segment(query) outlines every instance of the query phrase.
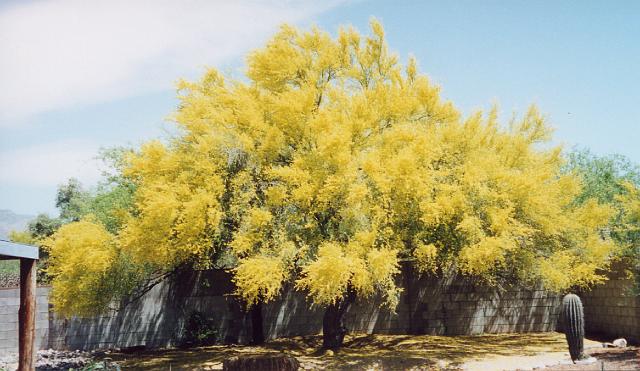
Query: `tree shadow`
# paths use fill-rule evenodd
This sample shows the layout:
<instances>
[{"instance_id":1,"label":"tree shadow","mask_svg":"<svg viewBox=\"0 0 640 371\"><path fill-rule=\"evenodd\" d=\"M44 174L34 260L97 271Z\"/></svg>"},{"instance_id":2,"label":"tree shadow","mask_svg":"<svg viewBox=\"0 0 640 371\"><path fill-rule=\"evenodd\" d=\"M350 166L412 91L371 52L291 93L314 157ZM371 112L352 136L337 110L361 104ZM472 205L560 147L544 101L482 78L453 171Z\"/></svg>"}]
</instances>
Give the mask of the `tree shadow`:
<instances>
[{"instance_id":1,"label":"tree shadow","mask_svg":"<svg viewBox=\"0 0 640 371\"><path fill-rule=\"evenodd\" d=\"M218 330L217 339L222 343L238 343L247 341L251 330L251 324L246 312L236 298L228 294L232 292L230 275L222 270L207 271L183 272L173 279L169 279L154 287L140 298L128 303L118 311L113 311L97 317L85 318L76 317L69 319L60 318L53 314L49 320L49 346L56 349L87 350L95 349L136 347L159 348L175 346L179 343L185 321L193 311L205 312ZM226 310L212 311L211 308L225 308Z\"/></svg>"},{"instance_id":2,"label":"tree shadow","mask_svg":"<svg viewBox=\"0 0 640 371\"><path fill-rule=\"evenodd\" d=\"M179 370L210 368L220 368L224 359L234 356L274 353L285 353L295 356L304 367L342 370L361 369L372 367L380 369L436 368L455 369L468 360L505 355L530 355L552 351L564 351L566 347L564 336L559 333L540 333L536 334L503 334L472 336L457 336L401 335L403 336L360 334L347 336L344 347L334 354L315 352L322 340L320 335L277 339L267 342L263 347L241 346L215 346L181 350L148 351L135 354L116 353L109 356L113 359L122 362L123 367L130 369L168 369L170 364L172 369Z\"/></svg>"},{"instance_id":3,"label":"tree shadow","mask_svg":"<svg viewBox=\"0 0 640 371\"><path fill-rule=\"evenodd\" d=\"M410 266L405 264L397 283L403 289L398 306L393 311L381 306L383 299L375 296L356 301L345 315L346 326L352 332L369 334L458 335L469 334L552 331L556 329L560 298L536 288L525 289L516 285L499 289L480 284L464 277L417 276ZM186 271L158 285L140 298L130 303L121 311L94 318L59 319L52 315L49 324L49 346L58 349L82 349L137 347L160 348L178 345L185 321L193 311L204 313L217 330L217 341L224 344L248 343L252 332L251 321L243 304L232 294L235 290L230 274L222 270ZM321 333L323 309L311 306L305 296L288 285L276 301L263 305L263 321L265 338L271 340L283 337L303 336Z\"/></svg>"}]
</instances>

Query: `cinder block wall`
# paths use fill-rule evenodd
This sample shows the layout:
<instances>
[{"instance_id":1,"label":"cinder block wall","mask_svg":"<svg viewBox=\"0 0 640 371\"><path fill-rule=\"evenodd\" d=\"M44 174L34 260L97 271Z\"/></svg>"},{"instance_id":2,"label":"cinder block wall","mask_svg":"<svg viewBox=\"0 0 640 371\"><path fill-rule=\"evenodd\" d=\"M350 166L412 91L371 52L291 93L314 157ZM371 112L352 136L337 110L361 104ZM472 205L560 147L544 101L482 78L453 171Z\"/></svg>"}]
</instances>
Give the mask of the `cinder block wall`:
<instances>
[{"instance_id":1,"label":"cinder block wall","mask_svg":"<svg viewBox=\"0 0 640 371\"><path fill-rule=\"evenodd\" d=\"M538 289L527 289L515 286L496 289L461 279L442 280L431 277L419 277L406 266L397 283L404 289L395 313L378 305L382 302L376 297L356 302L347 313L346 324L351 331L366 333L455 335L491 333L552 331L556 329L561 297ZM52 317L49 326L49 346L58 349L87 349L137 346L156 347L174 346L178 343L183 326L190 313L195 310L206 313L218 328L218 341L228 343L247 343L251 332L251 321L243 306L232 295L233 287L228 274L222 271L203 271L192 274L185 274L157 286L141 299L127 306L123 311L97 318L76 318L68 320ZM264 331L267 338L315 334L322 330L322 308L311 308L304 295L286 287L280 299L263 307Z\"/></svg>"},{"instance_id":2,"label":"cinder block wall","mask_svg":"<svg viewBox=\"0 0 640 371\"><path fill-rule=\"evenodd\" d=\"M247 343L251 332L251 321L242 304L235 299L229 273L218 270L182 274L155 287L138 300L126 306L124 310L99 317L64 319L47 312L46 296L48 288L38 289L38 348L71 349L123 348L139 346L162 347L177 345L183 326L190 313L197 310L206 314L216 324L218 341L228 343ZM346 315L346 324L350 331L365 333L457 335L491 333L552 331L556 329L561 297L539 289L514 286L497 289L459 278L444 279L417 276L407 265L397 280L403 290L398 307L393 312L380 306L380 298L374 297L354 303ZM263 306L264 331L267 338L315 334L321 332L323 312L321 308L311 308L304 295L287 287L278 301ZM14 290L4 290L8 299L0 302L0 311L12 311L13 315L0 322L0 342L6 351L17 351L17 340L4 340L17 338L17 307L19 292ZM15 308L7 309L10 303L15 303Z\"/></svg>"},{"instance_id":3,"label":"cinder block wall","mask_svg":"<svg viewBox=\"0 0 640 371\"><path fill-rule=\"evenodd\" d=\"M438 279L431 277L417 277L409 268L405 268L400 284L403 289L399 304L394 313L384 307L380 307L381 302L379 298L357 301L346 314L346 327L353 331L365 333L405 334L462 335L490 333L529 332L554 331L557 326L561 297L539 289L514 286L498 289L485 286L461 279ZM266 306L264 313L265 333L271 337L305 335L321 332L323 311L319 309L310 309L302 294L287 289L281 300Z\"/></svg>"},{"instance_id":4,"label":"cinder block wall","mask_svg":"<svg viewBox=\"0 0 640 371\"><path fill-rule=\"evenodd\" d=\"M250 328L250 322L239 303L230 294L233 290L230 275L223 271L213 270L181 275L157 285L138 300L132 302L120 311L93 318L82 318L64 319L53 315L49 325L49 345L55 349L77 349L86 350L102 348L118 348L142 346L151 348L172 346L178 343L184 322L193 311L199 311L207 314L219 330L218 337L221 342L246 342L247 332Z\"/></svg>"},{"instance_id":5,"label":"cinder block wall","mask_svg":"<svg viewBox=\"0 0 640 371\"><path fill-rule=\"evenodd\" d=\"M16 288L10 289L0 289L0 356L12 353L17 353L18 349L18 313L20 302L20 291ZM49 313L48 297L49 289L45 287L37 289L36 294L36 323L35 340L37 349L43 349L47 347L48 343Z\"/></svg>"},{"instance_id":6,"label":"cinder block wall","mask_svg":"<svg viewBox=\"0 0 640 371\"><path fill-rule=\"evenodd\" d=\"M603 285L596 287L592 290L581 294L584 307L585 317L585 329L588 335L598 336L610 341L616 338L623 337L632 342L640 345L640 298L633 293L633 280L629 279L625 273L625 267L617 264L609 275L610 279Z\"/></svg>"},{"instance_id":7,"label":"cinder block wall","mask_svg":"<svg viewBox=\"0 0 640 371\"><path fill-rule=\"evenodd\" d=\"M49 288L40 286L37 291L36 346L40 349L89 349L139 346L162 347L177 345L183 326L190 313L197 310L209 316L218 330L218 341L228 343L246 343L251 331L251 322L241 303L234 298L230 275L223 271L215 270L184 274L162 283L120 311L99 317L65 319L57 317L50 309L47 301ZM468 334L553 331L557 328L561 297L539 289L514 286L497 289L459 278L449 280L417 276L409 267L405 267L398 283L403 289L399 304L394 313L378 305L382 302L376 297L356 302L346 314L346 325L352 331L366 333L455 335ZM622 337L638 342L640 333L640 299L629 292L632 284L619 268L607 283L581 295L585 309L587 333L611 338ZM268 338L315 334L321 331L323 310L310 307L303 294L286 287L280 299L263 307L264 331ZM19 289L0 289L0 355L17 352Z\"/></svg>"}]
</instances>

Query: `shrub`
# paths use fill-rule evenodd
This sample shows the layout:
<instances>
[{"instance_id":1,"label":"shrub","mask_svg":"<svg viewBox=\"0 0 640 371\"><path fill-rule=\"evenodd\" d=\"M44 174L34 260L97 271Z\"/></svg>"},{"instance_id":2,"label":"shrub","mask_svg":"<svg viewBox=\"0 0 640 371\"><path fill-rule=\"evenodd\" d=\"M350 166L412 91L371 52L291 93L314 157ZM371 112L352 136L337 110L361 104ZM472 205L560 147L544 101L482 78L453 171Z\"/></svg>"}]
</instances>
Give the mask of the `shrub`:
<instances>
[{"instance_id":1,"label":"shrub","mask_svg":"<svg viewBox=\"0 0 640 371\"><path fill-rule=\"evenodd\" d=\"M217 332L211 320L206 317L202 312L197 311L193 311L188 318L183 329L180 341L180 346L184 348L210 345L216 342Z\"/></svg>"}]
</instances>

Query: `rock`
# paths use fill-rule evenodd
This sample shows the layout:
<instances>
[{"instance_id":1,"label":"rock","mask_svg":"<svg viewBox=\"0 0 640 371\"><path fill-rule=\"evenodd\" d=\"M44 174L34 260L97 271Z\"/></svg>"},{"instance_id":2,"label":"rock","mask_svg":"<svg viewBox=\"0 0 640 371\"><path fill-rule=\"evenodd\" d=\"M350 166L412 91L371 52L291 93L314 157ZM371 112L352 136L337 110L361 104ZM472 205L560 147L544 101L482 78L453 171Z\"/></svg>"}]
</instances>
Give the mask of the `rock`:
<instances>
[{"instance_id":1,"label":"rock","mask_svg":"<svg viewBox=\"0 0 640 371\"><path fill-rule=\"evenodd\" d=\"M614 347L624 348L627 347L627 343L626 339L622 338L621 338L614 340L612 343Z\"/></svg>"},{"instance_id":2,"label":"rock","mask_svg":"<svg viewBox=\"0 0 640 371\"><path fill-rule=\"evenodd\" d=\"M18 365L18 360L17 355L10 355L12 354L0 357L0 370L4 370L11 371L16 370Z\"/></svg>"},{"instance_id":3,"label":"rock","mask_svg":"<svg viewBox=\"0 0 640 371\"><path fill-rule=\"evenodd\" d=\"M99 357L103 356L108 353L108 351L103 349L99 349L91 351L91 355L95 357Z\"/></svg>"},{"instance_id":4,"label":"rock","mask_svg":"<svg viewBox=\"0 0 640 371\"><path fill-rule=\"evenodd\" d=\"M58 351L51 349L39 351L35 367L37 371L63 370L74 369L81 369L88 368L96 370L120 370L120 367L116 363L109 360L95 361L93 357L92 353L84 352L78 350L72 351ZM0 364L0 369L2 368L2 364Z\"/></svg>"},{"instance_id":5,"label":"rock","mask_svg":"<svg viewBox=\"0 0 640 371\"><path fill-rule=\"evenodd\" d=\"M623 348L627 347L627 343L626 339L622 338L621 338L614 340L613 343L609 343L607 342L602 344L603 347L606 348L614 347Z\"/></svg>"},{"instance_id":6,"label":"rock","mask_svg":"<svg viewBox=\"0 0 640 371\"><path fill-rule=\"evenodd\" d=\"M324 355L329 356L333 356L334 354L333 350L326 350L324 353Z\"/></svg>"},{"instance_id":7,"label":"rock","mask_svg":"<svg viewBox=\"0 0 640 371\"><path fill-rule=\"evenodd\" d=\"M588 357L586 358L577 360L573 363L580 365L589 365L594 363L597 361L595 357Z\"/></svg>"}]
</instances>

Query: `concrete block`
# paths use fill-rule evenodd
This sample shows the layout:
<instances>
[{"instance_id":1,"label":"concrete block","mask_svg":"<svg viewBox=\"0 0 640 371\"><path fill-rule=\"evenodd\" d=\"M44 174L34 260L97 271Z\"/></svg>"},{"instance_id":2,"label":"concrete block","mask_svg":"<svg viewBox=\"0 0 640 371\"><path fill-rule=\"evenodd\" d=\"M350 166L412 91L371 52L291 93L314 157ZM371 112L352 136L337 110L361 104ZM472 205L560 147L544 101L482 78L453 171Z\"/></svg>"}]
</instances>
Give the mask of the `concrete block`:
<instances>
[{"instance_id":1,"label":"concrete block","mask_svg":"<svg viewBox=\"0 0 640 371\"><path fill-rule=\"evenodd\" d=\"M5 314L11 314L17 316L18 314L19 306L17 305L6 305L4 306L0 306L0 315Z\"/></svg>"},{"instance_id":2,"label":"concrete block","mask_svg":"<svg viewBox=\"0 0 640 371\"><path fill-rule=\"evenodd\" d=\"M460 320L468 318L473 318L477 316L484 316L483 312L481 311L480 310L477 314L475 311L455 310L449 310L444 313L445 314L445 318L450 319L458 319Z\"/></svg>"},{"instance_id":3,"label":"concrete block","mask_svg":"<svg viewBox=\"0 0 640 371\"><path fill-rule=\"evenodd\" d=\"M473 334L487 332L532 331L546 331L555 329L561 297L542 290L521 290L512 288L502 294L491 288L424 278L412 281L412 287L419 287L414 298L410 298L404 293L395 316L382 309L378 310L379 300L375 299L356 303L347 314L347 326L357 331L366 332L405 334L409 332L409 318L411 318L413 331L435 334ZM189 308L197 308L210 313L223 328L225 333L237 333L237 340L246 337L247 316L236 308L229 297L224 297L207 288L194 290L186 287L174 296L168 296L169 285L161 284L140 301L140 308L124 313L92 319L59 320L48 312L46 301L48 289L37 291L42 294L38 307L37 332L48 335L49 345L62 347L72 345L81 349L89 349L93 347L126 346L133 344L169 344ZM322 310L310 310L302 294L285 292L278 302L266 306L264 319L267 336L302 335L318 332L321 328ZM613 328L612 322L623 320L621 331L637 327L637 306L638 300L616 301L625 305L605 306L613 292L608 290L593 291L584 297L587 326ZM10 313L9 305L0 305L0 316ZM12 299L7 290L0 290L0 299ZM171 302L167 297L182 298ZM191 280L181 280L180 287Z\"/></svg>"},{"instance_id":4,"label":"concrete block","mask_svg":"<svg viewBox=\"0 0 640 371\"><path fill-rule=\"evenodd\" d=\"M482 307L480 303L476 301L461 301L459 302L458 303L458 308L462 310L470 311L474 311L478 309L482 310Z\"/></svg>"},{"instance_id":5,"label":"concrete block","mask_svg":"<svg viewBox=\"0 0 640 371\"><path fill-rule=\"evenodd\" d=\"M41 306L46 308L47 307L48 307L49 302L48 300L48 296L36 296L36 306L39 307Z\"/></svg>"},{"instance_id":6,"label":"concrete block","mask_svg":"<svg viewBox=\"0 0 640 371\"><path fill-rule=\"evenodd\" d=\"M451 311L458 310L459 308L459 306L457 302L452 301L450 302L444 302L443 305L445 311Z\"/></svg>"},{"instance_id":7,"label":"concrete block","mask_svg":"<svg viewBox=\"0 0 640 371\"><path fill-rule=\"evenodd\" d=\"M4 289L0 289L0 298L17 297L19 297L19 290L17 289L6 289L2 288Z\"/></svg>"},{"instance_id":8,"label":"concrete block","mask_svg":"<svg viewBox=\"0 0 640 371\"><path fill-rule=\"evenodd\" d=\"M9 297L0 297L0 306L19 306L19 295L16 297L11 296Z\"/></svg>"},{"instance_id":9,"label":"concrete block","mask_svg":"<svg viewBox=\"0 0 640 371\"><path fill-rule=\"evenodd\" d=\"M17 322L0 323L0 332L3 331L17 331L18 329L18 322L16 321Z\"/></svg>"},{"instance_id":10,"label":"concrete block","mask_svg":"<svg viewBox=\"0 0 640 371\"><path fill-rule=\"evenodd\" d=\"M0 314L0 324L5 323L11 323L18 322L18 316L16 312L16 314L10 313L12 314Z\"/></svg>"},{"instance_id":11,"label":"concrete block","mask_svg":"<svg viewBox=\"0 0 640 371\"><path fill-rule=\"evenodd\" d=\"M434 335L445 335L445 327L443 326L439 327L427 327L424 332L425 334Z\"/></svg>"}]
</instances>

